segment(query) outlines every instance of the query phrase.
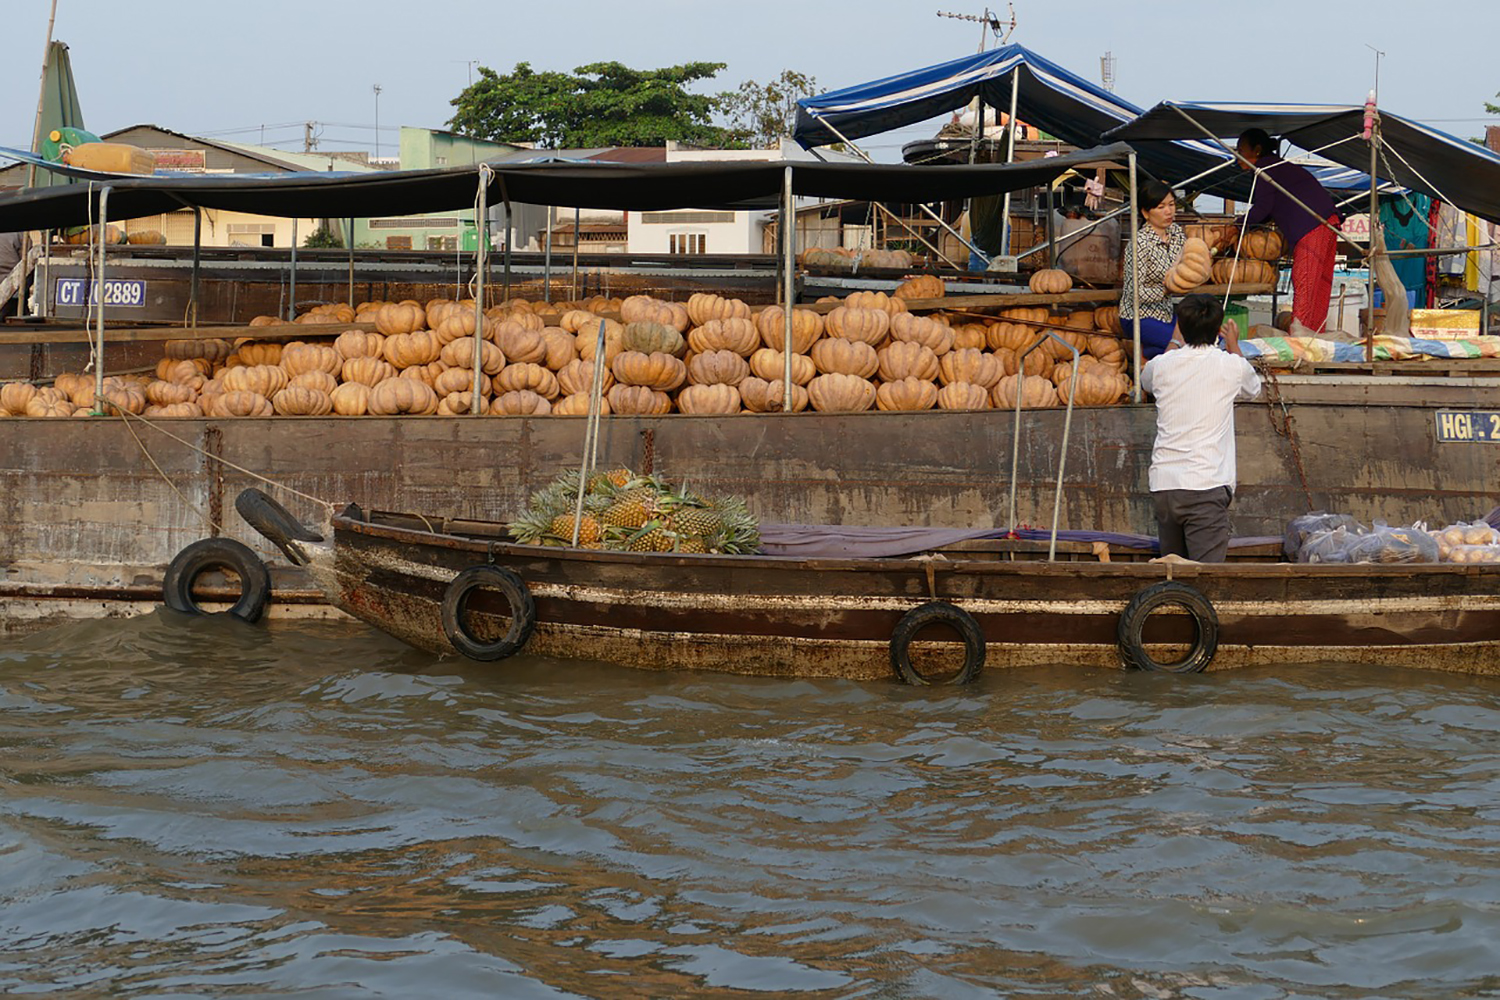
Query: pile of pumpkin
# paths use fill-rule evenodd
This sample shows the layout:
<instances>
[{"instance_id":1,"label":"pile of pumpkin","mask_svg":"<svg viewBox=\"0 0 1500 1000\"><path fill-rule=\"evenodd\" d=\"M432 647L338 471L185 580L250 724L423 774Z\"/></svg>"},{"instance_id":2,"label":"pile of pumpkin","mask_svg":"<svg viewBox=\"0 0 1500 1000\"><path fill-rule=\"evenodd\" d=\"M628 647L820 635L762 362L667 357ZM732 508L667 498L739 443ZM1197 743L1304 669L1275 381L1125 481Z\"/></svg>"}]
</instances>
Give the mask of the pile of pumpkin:
<instances>
[{"instance_id":1,"label":"pile of pumpkin","mask_svg":"<svg viewBox=\"0 0 1500 1000\"><path fill-rule=\"evenodd\" d=\"M1280 273L1275 263L1283 254L1285 247L1281 234L1276 230L1259 228L1246 231L1241 238L1232 226L1226 228L1230 231L1222 233L1219 243L1224 255L1216 259L1208 242L1198 238L1188 238L1177 262L1166 272L1165 283L1167 291L1173 294L1185 294L1210 281L1219 285L1275 284ZM1238 251L1234 251L1234 241L1238 237Z\"/></svg>"},{"instance_id":2,"label":"pile of pumpkin","mask_svg":"<svg viewBox=\"0 0 1500 1000\"><path fill-rule=\"evenodd\" d=\"M1008 309L995 316L910 313L906 299L942 297L942 281L929 277L907 281L892 294L861 292L826 301L829 311L793 308L792 409L833 411L1013 408L1019 392L1026 408L1116 403L1130 388L1115 308L1052 315L1046 308ZM777 305L756 311L741 300L697 293L684 304L637 295L621 300L595 299L560 309L515 299L486 311L478 359L480 411L492 415L581 415L588 411L600 325L604 326L603 412L622 414L724 414L779 411L784 407L784 311ZM470 414L475 360L474 303L435 300L320 307L309 322L364 320L377 328L282 344L252 340L172 340L153 374L108 377L97 409L162 417L306 415ZM0 388L0 415L66 416L95 410L93 377L63 374L51 388L16 382ZM1075 378L1068 343L1082 354ZM1020 356L1050 329L1051 334L1022 361Z\"/></svg>"},{"instance_id":3,"label":"pile of pumpkin","mask_svg":"<svg viewBox=\"0 0 1500 1000\"><path fill-rule=\"evenodd\" d=\"M798 263L805 267L852 273L860 269L877 268L907 269L915 266L916 260L908 251L902 250L827 248L810 248L797 255Z\"/></svg>"}]
</instances>

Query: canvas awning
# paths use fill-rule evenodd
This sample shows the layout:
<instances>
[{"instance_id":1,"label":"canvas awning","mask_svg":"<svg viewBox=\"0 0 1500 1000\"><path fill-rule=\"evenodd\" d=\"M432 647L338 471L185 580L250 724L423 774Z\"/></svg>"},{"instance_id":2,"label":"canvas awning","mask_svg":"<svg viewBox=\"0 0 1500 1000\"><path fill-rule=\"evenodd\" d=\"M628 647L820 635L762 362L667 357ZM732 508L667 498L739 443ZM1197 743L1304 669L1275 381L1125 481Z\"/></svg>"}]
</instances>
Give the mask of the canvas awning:
<instances>
[{"instance_id":1,"label":"canvas awning","mask_svg":"<svg viewBox=\"0 0 1500 1000\"><path fill-rule=\"evenodd\" d=\"M904 165L803 162L608 163L492 163L488 197L491 206L503 202L641 211L680 208L774 208L778 203L786 167L793 171L793 188L799 196L919 203L955 200L1043 185L1072 168L1122 161L1129 148L1120 143L1023 163L924 168ZM106 174L50 165L89 183L51 189L28 189L0 198L0 231L77 227L96 220L99 188L109 185L108 218L117 221L196 207L284 217L337 218L406 215L463 208L476 203L478 167L352 174L315 172L268 175L159 175L144 177ZM31 161L29 154L0 149L0 155Z\"/></svg>"},{"instance_id":2,"label":"canvas awning","mask_svg":"<svg viewBox=\"0 0 1500 1000\"><path fill-rule=\"evenodd\" d=\"M1162 102L1134 120L1107 132L1105 137L1132 143L1204 135L1205 130L1218 138L1231 139L1250 128L1258 128L1355 170L1369 170L1370 148L1362 136L1364 112L1362 105L1319 105ZM1380 114L1381 159L1376 172L1379 177L1452 204L1475 215L1500 223L1500 154L1409 119L1382 110Z\"/></svg>"}]
</instances>

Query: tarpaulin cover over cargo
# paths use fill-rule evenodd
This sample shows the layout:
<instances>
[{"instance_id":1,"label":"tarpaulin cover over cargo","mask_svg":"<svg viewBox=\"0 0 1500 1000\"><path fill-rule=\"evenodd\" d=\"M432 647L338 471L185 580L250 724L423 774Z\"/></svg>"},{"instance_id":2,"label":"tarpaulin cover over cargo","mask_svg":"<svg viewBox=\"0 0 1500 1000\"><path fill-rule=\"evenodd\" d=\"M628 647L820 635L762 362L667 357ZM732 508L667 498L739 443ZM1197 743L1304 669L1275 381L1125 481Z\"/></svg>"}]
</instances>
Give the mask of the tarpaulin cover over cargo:
<instances>
[{"instance_id":1,"label":"tarpaulin cover over cargo","mask_svg":"<svg viewBox=\"0 0 1500 1000\"><path fill-rule=\"evenodd\" d=\"M1358 105L1324 105L1162 102L1130 122L1109 131L1105 137L1133 144L1208 133L1220 137L1234 137L1253 126L1356 170L1369 165L1370 144L1363 139L1364 106ZM1500 222L1500 154L1417 122L1381 110L1377 175L1491 221Z\"/></svg>"},{"instance_id":2,"label":"tarpaulin cover over cargo","mask_svg":"<svg viewBox=\"0 0 1500 1000\"><path fill-rule=\"evenodd\" d=\"M82 171L49 163L48 167L94 183L55 189L34 189L0 197L0 232L87 225L102 186L109 185L108 216L112 220L142 217L196 207L287 217L334 218L405 215L474 205L480 168L492 171L487 193L491 206L503 202L643 211L677 208L774 208L782 190L785 169L792 170L794 191L800 196L914 203L952 200L1043 185L1072 168L1105 162L1122 163L1130 148L1121 143L1025 163L954 166L937 170L903 165L808 162L722 162L671 164L639 164L551 162L353 174L312 172L269 175L158 175L141 177ZM21 151L0 149L0 155L29 162L42 162Z\"/></svg>"},{"instance_id":3,"label":"tarpaulin cover over cargo","mask_svg":"<svg viewBox=\"0 0 1500 1000\"><path fill-rule=\"evenodd\" d=\"M807 149L883 133L963 108L978 97L990 108L1009 110L1013 85L1019 82L1016 98L1017 118L1069 144L1084 148L1100 144L1102 134L1140 116L1142 109L1020 45L1010 44L993 50L800 100L794 138ZM1222 148L1197 134L1175 133L1169 136L1119 136L1137 152L1139 163L1148 173L1176 184L1217 167L1227 168L1230 157ZM1249 177L1223 168L1191 186L1196 190L1244 199L1249 195ZM1368 189L1369 177L1361 172L1332 169L1315 172L1326 188Z\"/></svg>"}]
</instances>

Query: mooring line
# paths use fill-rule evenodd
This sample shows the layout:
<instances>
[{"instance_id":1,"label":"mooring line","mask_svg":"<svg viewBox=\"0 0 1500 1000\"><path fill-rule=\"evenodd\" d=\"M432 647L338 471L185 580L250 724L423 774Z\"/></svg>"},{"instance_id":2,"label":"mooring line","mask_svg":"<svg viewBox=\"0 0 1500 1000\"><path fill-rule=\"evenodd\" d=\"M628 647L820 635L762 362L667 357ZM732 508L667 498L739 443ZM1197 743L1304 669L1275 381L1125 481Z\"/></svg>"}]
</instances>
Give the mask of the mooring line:
<instances>
[{"instance_id":1,"label":"mooring line","mask_svg":"<svg viewBox=\"0 0 1500 1000\"><path fill-rule=\"evenodd\" d=\"M122 416L122 420L143 454L163 480L187 507L199 515L215 530L221 533L225 531L224 527L209 514L189 499L159 465L144 444L128 421L124 417L125 411L117 407Z\"/></svg>"}]
</instances>

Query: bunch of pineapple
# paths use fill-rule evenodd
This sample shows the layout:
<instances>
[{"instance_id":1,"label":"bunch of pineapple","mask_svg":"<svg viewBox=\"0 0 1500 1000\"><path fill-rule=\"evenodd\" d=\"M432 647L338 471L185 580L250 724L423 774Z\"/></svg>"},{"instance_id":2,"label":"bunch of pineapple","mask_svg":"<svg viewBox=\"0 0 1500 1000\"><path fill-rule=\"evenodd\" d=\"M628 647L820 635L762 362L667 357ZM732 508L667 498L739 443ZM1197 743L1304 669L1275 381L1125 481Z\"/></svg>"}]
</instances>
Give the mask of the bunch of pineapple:
<instances>
[{"instance_id":1,"label":"bunch of pineapple","mask_svg":"<svg viewBox=\"0 0 1500 1000\"><path fill-rule=\"evenodd\" d=\"M637 552L748 554L759 550L758 524L740 498L706 498L685 489L674 490L658 476L636 474L626 468L593 474L583 493L583 513L578 525L578 545L584 548ZM579 475L567 471L532 496L525 515L508 525L511 536L519 543L558 546L571 546L578 502Z\"/></svg>"}]
</instances>

